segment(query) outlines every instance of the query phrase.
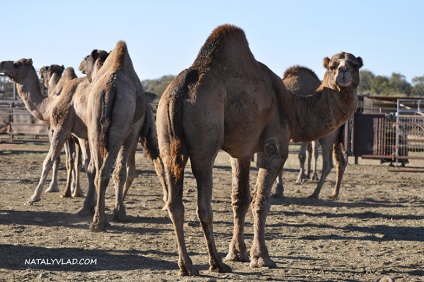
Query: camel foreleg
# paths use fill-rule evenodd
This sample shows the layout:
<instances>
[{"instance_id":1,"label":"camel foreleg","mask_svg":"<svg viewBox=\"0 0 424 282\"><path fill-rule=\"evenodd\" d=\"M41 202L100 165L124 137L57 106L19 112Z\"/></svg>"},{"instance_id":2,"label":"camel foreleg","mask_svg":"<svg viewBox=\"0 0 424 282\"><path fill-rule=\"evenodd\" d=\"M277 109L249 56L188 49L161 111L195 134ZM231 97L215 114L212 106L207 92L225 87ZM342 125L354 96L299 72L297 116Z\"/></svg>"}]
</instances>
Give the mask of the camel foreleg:
<instances>
[{"instance_id":1,"label":"camel foreleg","mask_svg":"<svg viewBox=\"0 0 424 282\"><path fill-rule=\"evenodd\" d=\"M69 137L69 133L66 133L60 130L56 130L53 134L51 143L49 151L43 163L43 167L39 182L32 196L27 200L26 204L31 205L35 202L41 201L41 196L43 188L45 184L47 176L50 171L52 167L54 162L60 153L63 147L65 142Z\"/></svg>"}]
</instances>

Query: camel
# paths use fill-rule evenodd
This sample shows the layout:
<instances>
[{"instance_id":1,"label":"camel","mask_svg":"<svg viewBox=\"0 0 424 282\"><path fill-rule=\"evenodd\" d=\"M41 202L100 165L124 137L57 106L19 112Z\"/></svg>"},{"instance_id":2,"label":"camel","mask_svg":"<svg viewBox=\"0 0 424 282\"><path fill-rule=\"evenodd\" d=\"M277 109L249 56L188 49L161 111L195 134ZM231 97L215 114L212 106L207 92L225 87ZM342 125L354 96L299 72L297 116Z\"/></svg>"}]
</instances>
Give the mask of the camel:
<instances>
[{"instance_id":1,"label":"camel","mask_svg":"<svg viewBox=\"0 0 424 282\"><path fill-rule=\"evenodd\" d=\"M64 70L64 66L54 65L49 66L45 66L41 68L39 72L42 80L43 78L44 85L48 90L48 95L52 95L53 91L60 79ZM52 178L48 189L46 189L46 192L59 192L58 183L58 172L60 161L60 155L53 164L52 173ZM48 137L51 142L51 132L49 127L48 129Z\"/></svg>"},{"instance_id":2,"label":"camel","mask_svg":"<svg viewBox=\"0 0 424 282\"><path fill-rule=\"evenodd\" d=\"M168 192L167 190L162 160L160 159L159 152L155 120L152 107L147 102L145 112L145 117L139 136L139 140L144 150L145 155L152 160L153 163L160 182L163 189L163 200L166 202ZM95 77L102 64L108 55L108 53L104 51L94 49L91 54L87 55L81 63L79 69L82 73L87 75L90 80ZM123 194L123 198L124 200L133 181L137 176L135 168L135 154L137 147L137 143L134 143L128 158L127 169L127 177ZM144 92L144 90L140 84L136 83L139 93ZM138 77L134 72L132 80L139 81ZM138 99L138 103L144 103L144 99ZM98 57L102 57L99 62ZM144 106L138 105L139 108Z\"/></svg>"},{"instance_id":3,"label":"camel","mask_svg":"<svg viewBox=\"0 0 424 282\"><path fill-rule=\"evenodd\" d=\"M0 62L0 70L6 74L10 79L16 83L17 90L25 105L31 114L36 118L44 121L51 128L52 134L51 146L47 155L43 163L43 167L39 182L33 194L28 200L26 204L30 205L41 200L41 196L47 175L52 167L52 164L59 154L63 147L65 142L70 138L71 134L79 138L79 142L85 160L88 160L88 152L84 145L87 138L87 130L86 125L87 115L87 97L91 84L86 77L73 79L64 84L60 95L53 95L46 97L42 95L37 74L33 66L32 59L26 59L25 58L15 61L6 61ZM92 208L94 199L94 187L94 178L88 169L87 173L89 180L89 187L86 200L82 211L88 211Z\"/></svg>"},{"instance_id":4,"label":"camel","mask_svg":"<svg viewBox=\"0 0 424 282\"><path fill-rule=\"evenodd\" d=\"M47 66L43 66L39 71L41 79L43 79L44 86L48 89L48 94L49 96L54 95L55 89L59 83L60 80L65 69L63 65L52 64L54 65Z\"/></svg>"},{"instance_id":5,"label":"camel","mask_svg":"<svg viewBox=\"0 0 424 282\"><path fill-rule=\"evenodd\" d=\"M114 212L115 216L125 220L126 213L123 201L123 196L128 174L126 165L131 156L134 156L136 143L140 136L145 144L152 145L150 137L155 137L151 127L154 123L149 114L149 109L144 90L134 69L125 41L119 41L106 59L102 67L98 71L94 71L94 63L90 56L86 60L87 76L93 86L88 96L87 110L89 117L87 126L89 143L91 155L90 166L95 176L95 186L97 194L97 201L94 215L90 230L95 232L104 231L108 225L105 216L105 193L114 167L113 179L115 183L115 197L116 201ZM158 146L155 157L159 158Z\"/></svg>"},{"instance_id":6,"label":"camel","mask_svg":"<svg viewBox=\"0 0 424 282\"><path fill-rule=\"evenodd\" d=\"M80 186L79 180L80 162L80 148L79 143L76 137L72 136L65 143L66 165L68 174L66 188L60 197L83 197L83 192ZM69 67L65 69L63 65L61 66L54 64L49 66L45 66L40 69L40 76L43 80L45 86L48 90L48 96L60 95L63 87L67 82L77 77L73 68ZM52 171L52 181L49 187L45 192L59 192L57 178L58 168L60 161L60 156L58 156L53 164ZM49 138L51 142L52 132L49 126Z\"/></svg>"},{"instance_id":7,"label":"camel","mask_svg":"<svg viewBox=\"0 0 424 282\"><path fill-rule=\"evenodd\" d=\"M340 136L343 132L344 124L330 134L317 140L310 142L301 142L300 151L298 156L300 164L300 171L296 182L300 184L306 178L313 180L317 180L316 166L318 155L318 144L320 144L322 149L323 167L322 165L321 177L313 193L308 197L313 198L318 198L322 187L328 175L331 171L333 167L332 156L332 151L336 165L336 183L330 199L336 199L339 194L341 182L347 163L343 153L343 145ZM305 67L296 66L287 69L283 76L283 82L287 89L298 96L308 96L312 91L320 86L321 82L313 71ZM282 170L277 179L276 191L273 196L282 198L284 190L282 179ZM312 173L310 177L310 167L312 154L314 158L314 167ZM304 167L306 159L308 157L308 166L306 174Z\"/></svg>"},{"instance_id":8,"label":"camel","mask_svg":"<svg viewBox=\"0 0 424 282\"><path fill-rule=\"evenodd\" d=\"M28 200L26 204L31 205L41 199L41 192L45 183L46 177L52 167L53 160L58 156L65 142L69 139L71 134L78 138L85 160L90 160L90 164L86 166L89 183L87 195L82 209L78 214L83 215L92 214L96 204L94 183L96 170L97 158L88 158L89 150L82 146L89 137L87 126L92 126L89 119L93 119L93 100L89 99L91 90L94 84L88 77L74 79L65 84L60 95L52 97L46 97L42 95L35 70L32 64L32 59L22 59L17 61L6 61L0 62L0 70L17 83L18 93L33 116L44 120L52 127L53 135L50 149L43 164L43 170L38 185L33 194ZM126 183L126 190L130 185L125 182L126 174L126 167L122 165L129 151L135 152L134 144L129 141L139 139L150 157L159 159L154 159L155 168L158 175L162 175L159 167L161 163L156 140L156 148L153 147L156 139L153 119L145 114L146 102L140 81L134 71L129 73L129 76L122 76L122 72L119 68L117 74L121 88L123 78L125 89L127 84L129 89L137 88L134 119L130 126L131 135L126 145L125 150L119 150L119 161L115 167L114 179L117 191L116 204L114 211L114 219L120 221L127 220L124 206L122 201L123 187L122 183ZM96 231L102 231L108 224L104 219L104 204L103 212L100 216L102 220L93 222L91 230ZM103 56L95 56L92 69L93 73L99 73L98 68L102 66ZM120 117L114 116L113 125L110 124L110 119L100 119L103 127L105 121L113 128L120 125L114 122ZM133 70L131 61L128 57L121 66L129 67ZM108 66L116 67L117 61L111 61ZM101 136L102 138L109 134L109 130L105 130ZM136 162L128 158L128 167ZM113 72L105 75L112 75L112 83L116 77ZM98 179L101 179L106 171L102 170ZM109 144L110 138L106 137L104 144ZM135 167L127 169L135 172ZM120 112L112 112L113 115L120 114ZM101 100L101 104L110 100ZM120 96L115 102L120 103ZM111 114L107 111L100 114ZM94 220L99 217L97 212ZM129 78L133 83L127 83ZM165 184L165 179L160 181ZM112 85L106 84L106 88ZM92 55L97 52L92 51ZM96 89L100 89L98 84ZM99 94L95 93L90 96Z\"/></svg>"},{"instance_id":9,"label":"camel","mask_svg":"<svg viewBox=\"0 0 424 282\"><path fill-rule=\"evenodd\" d=\"M179 255L179 276L199 275L188 254L184 237L184 206L182 201L185 166L189 157L198 192L197 212L207 243L211 271L230 272L231 268L221 260L214 241L211 200L212 194L212 171L214 160L221 149L230 155L232 170L232 203L234 215L234 230L226 261L249 261L244 240L244 230L245 216L250 203L254 220L254 236L250 254L250 267L276 267L276 263L270 258L265 242L265 221L270 208L270 196L273 184L288 156L289 141L311 141L329 134L349 119L356 109L356 92L350 90L357 87L359 82L359 70L363 60L343 51L323 61L327 69L323 85L306 97L296 96L287 90L279 77L266 66L256 60L251 52L243 30L232 25L221 25L214 30L201 48L193 64L175 77L161 97L157 111L157 127L159 146L166 173L169 192L166 206L174 227ZM253 153L258 153L258 164L259 168L255 191L251 200L249 185L250 160Z\"/></svg>"}]
</instances>

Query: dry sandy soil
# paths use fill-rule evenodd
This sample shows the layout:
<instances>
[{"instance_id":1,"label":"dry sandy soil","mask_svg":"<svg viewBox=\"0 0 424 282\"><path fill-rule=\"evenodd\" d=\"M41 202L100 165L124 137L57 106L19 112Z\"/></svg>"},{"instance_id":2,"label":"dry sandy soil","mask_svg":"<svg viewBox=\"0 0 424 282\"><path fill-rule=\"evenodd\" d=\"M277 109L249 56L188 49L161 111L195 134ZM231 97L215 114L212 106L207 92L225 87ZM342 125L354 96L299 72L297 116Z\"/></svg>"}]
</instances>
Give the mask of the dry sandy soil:
<instances>
[{"instance_id":1,"label":"dry sandy soil","mask_svg":"<svg viewBox=\"0 0 424 282\"><path fill-rule=\"evenodd\" d=\"M327 200L334 183L335 171L331 173L322 191L320 200L307 199L317 182L308 182L302 185L296 185L297 169L297 156L292 152L286 164L284 177L287 197L283 199L273 199L270 213L267 220L266 239L270 254L277 264L277 269L250 269L248 263L228 262L234 272L222 274L209 272L206 246L195 212L196 188L191 172L187 168L185 177L186 238L191 257L200 270L201 277L178 278L177 251L172 225L166 211L162 211L162 190L153 169L153 165L138 152L137 164L140 175L134 182L126 202L128 215L133 219L131 223L121 223L111 222L111 226L106 233L91 233L88 229L91 218L79 217L76 213L82 206L83 198L61 199L58 193L43 194L42 200L31 207L23 205L36 186L47 147L43 145L26 144L18 145L0 144L0 281L217 281L221 280L238 281L424 281L424 161L411 161L406 168L394 168L375 160L359 160L359 165L353 164L353 157L349 161L339 199L335 201ZM218 251L225 257L232 236L231 175L229 160L225 153L220 153L215 164L213 202L215 235ZM252 217L250 211L247 218L246 241L248 248L253 240ZM112 213L113 189L108 188L108 215ZM252 162L251 187L255 186L256 169ZM61 188L65 183L65 171L63 165L60 172ZM87 186L86 174L82 174L82 183L85 190Z\"/></svg>"}]
</instances>

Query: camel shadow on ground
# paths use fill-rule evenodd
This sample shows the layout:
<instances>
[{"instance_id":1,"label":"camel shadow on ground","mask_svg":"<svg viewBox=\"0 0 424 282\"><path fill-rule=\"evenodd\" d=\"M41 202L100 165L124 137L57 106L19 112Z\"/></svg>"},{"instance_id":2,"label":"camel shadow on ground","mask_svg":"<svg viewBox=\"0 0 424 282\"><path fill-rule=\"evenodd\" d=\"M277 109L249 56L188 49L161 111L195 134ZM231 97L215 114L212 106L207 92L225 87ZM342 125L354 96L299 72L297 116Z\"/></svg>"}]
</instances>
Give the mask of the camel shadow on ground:
<instances>
[{"instance_id":1,"label":"camel shadow on ground","mask_svg":"<svg viewBox=\"0 0 424 282\"><path fill-rule=\"evenodd\" d=\"M0 224L3 224L9 228L17 229L14 232L19 233L23 232L28 225L51 227L63 227L75 229L81 229L83 230L88 229L92 219L92 216L81 216L76 213L55 212L41 211L26 211L4 210L0 210ZM167 226L170 231L172 226L170 223L170 219L166 217L158 217L129 216L129 223L117 223L112 220L112 215L107 214L108 220L112 225L107 230L133 232L138 233L142 232L146 233L156 233L161 231L160 226ZM130 225L133 223L151 223L159 228L134 228Z\"/></svg>"}]
</instances>

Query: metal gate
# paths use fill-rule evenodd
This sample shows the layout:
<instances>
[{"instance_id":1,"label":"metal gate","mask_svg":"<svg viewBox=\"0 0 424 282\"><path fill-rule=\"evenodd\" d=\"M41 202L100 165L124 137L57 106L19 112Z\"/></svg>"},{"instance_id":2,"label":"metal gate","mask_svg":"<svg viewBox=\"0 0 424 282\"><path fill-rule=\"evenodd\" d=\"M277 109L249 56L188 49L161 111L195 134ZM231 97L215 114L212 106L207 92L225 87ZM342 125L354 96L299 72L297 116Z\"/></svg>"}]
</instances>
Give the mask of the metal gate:
<instances>
[{"instance_id":1,"label":"metal gate","mask_svg":"<svg viewBox=\"0 0 424 282\"><path fill-rule=\"evenodd\" d=\"M368 113L356 112L354 118L353 151L355 157L380 159L382 163L387 161L398 166L400 163L403 167L411 159L424 159L424 100L416 99L403 99L399 98L396 102L396 106L395 111L387 113Z\"/></svg>"}]
</instances>

